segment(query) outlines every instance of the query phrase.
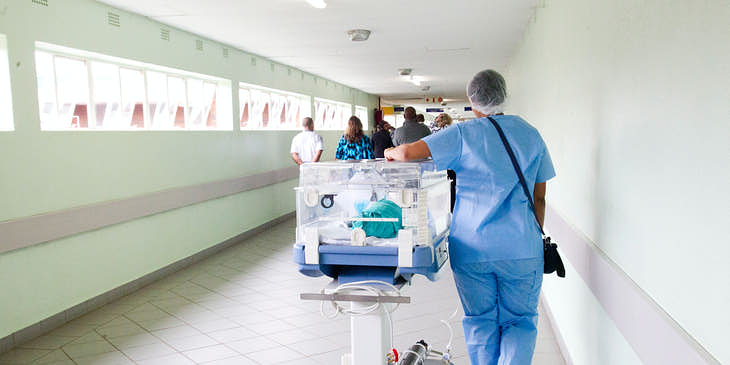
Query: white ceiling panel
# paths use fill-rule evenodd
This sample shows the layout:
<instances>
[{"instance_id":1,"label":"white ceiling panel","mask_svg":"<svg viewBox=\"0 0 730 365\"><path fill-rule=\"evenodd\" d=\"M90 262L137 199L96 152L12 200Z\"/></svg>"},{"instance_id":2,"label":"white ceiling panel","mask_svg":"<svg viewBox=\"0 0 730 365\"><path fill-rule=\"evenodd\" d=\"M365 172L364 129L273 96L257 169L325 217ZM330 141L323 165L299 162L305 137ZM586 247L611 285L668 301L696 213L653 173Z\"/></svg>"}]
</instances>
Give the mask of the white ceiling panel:
<instances>
[{"instance_id":1,"label":"white ceiling panel","mask_svg":"<svg viewBox=\"0 0 730 365\"><path fill-rule=\"evenodd\" d=\"M192 32L235 47L392 100L415 100L426 95L419 88L396 75L399 68L413 68L413 74L424 78L423 84L432 86L428 94L463 100L465 96L465 85L474 73L486 68L503 70L520 42L537 0L473 0L469 1L403 0L326 0L327 8L317 10L302 0L99 0L104 3L152 18L163 23ZM350 42L345 31L355 28L369 29L373 32L367 42Z\"/></svg>"}]
</instances>

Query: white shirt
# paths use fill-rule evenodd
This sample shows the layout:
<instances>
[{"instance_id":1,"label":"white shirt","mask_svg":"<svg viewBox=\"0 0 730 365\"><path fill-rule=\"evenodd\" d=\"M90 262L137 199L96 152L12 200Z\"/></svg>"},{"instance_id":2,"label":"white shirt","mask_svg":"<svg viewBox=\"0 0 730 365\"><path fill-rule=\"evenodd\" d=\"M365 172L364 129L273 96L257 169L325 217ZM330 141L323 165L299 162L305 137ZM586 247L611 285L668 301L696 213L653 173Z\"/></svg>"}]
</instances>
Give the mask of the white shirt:
<instances>
[{"instance_id":1,"label":"white shirt","mask_svg":"<svg viewBox=\"0 0 730 365\"><path fill-rule=\"evenodd\" d=\"M308 131L304 130L295 136L292 141L290 153L296 152L303 162L312 162L319 150L323 150L323 144L322 137L313 131Z\"/></svg>"}]
</instances>

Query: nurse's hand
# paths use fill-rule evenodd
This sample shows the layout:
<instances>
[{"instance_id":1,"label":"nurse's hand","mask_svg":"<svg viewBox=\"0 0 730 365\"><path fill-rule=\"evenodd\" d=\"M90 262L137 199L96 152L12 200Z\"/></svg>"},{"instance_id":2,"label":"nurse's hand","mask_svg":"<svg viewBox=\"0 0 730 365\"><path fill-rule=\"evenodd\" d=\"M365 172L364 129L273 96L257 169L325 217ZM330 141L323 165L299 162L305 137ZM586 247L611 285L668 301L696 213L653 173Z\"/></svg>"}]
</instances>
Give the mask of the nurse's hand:
<instances>
[{"instance_id":1,"label":"nurse's hand","mask_svg":"<svg viewBox=\"0 0 730 365\"><path fill-rule=\"evenodd\" d=\"M431 156L430 150L425 142L421 140L413 143L401 145L393 148L386 149L384 152L385 158L390 161L411 161L425 159Z\"/></svg>"},{"instance_id":2,"label":"nurse's hand","mask_svg":"<svg viewBox=\"0 0 730 365\"><path fill-rule=\"evenodd\" d=\"M392 147L384 150L384 157L389 161L394 161L395 159L395 151L396 147Z\"/></svg>"}]
</instances>

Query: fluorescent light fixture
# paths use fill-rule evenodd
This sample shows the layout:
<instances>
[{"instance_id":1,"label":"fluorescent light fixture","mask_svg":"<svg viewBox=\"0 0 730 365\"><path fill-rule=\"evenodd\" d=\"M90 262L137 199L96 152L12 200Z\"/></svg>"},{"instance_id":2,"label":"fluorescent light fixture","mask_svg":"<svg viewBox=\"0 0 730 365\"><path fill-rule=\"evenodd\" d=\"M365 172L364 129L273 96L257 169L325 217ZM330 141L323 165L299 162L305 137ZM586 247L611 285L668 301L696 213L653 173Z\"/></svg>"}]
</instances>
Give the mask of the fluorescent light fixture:
<instances>
[{"instance_id":1,"label":"fluorescent light fixture","mask_svg":"<svg viewBox=\"0 0 730 365\"><path fill-rule=\"evenodd\" d=\"M421 82L423 81L423 78L419 76L415 76L411 75L409 79L407 80L417 86L421 86Z\"/></svg>"},{"instance_id":2,"label":"fluorescent light fixture","mask_svg":"<svg viewBox=\"0 0 730 365\"><path fill-rule=\"evenodd\" d=\"M306 0L310 5L316 8L321 9L325 8L326 6L326 4L324 0Z\"/></svg>"}]
</instances>

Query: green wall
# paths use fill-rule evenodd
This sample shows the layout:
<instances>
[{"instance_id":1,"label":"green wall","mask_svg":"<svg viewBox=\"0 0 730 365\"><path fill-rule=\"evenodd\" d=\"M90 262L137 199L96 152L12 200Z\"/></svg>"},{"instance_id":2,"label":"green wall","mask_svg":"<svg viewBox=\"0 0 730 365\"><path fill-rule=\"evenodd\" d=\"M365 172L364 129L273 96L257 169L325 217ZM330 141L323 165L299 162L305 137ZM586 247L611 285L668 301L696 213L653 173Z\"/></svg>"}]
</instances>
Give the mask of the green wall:
<instances>
[{"instance_id":1,"label":"green wall","mask_svg":"<svg viewBox=\"0 0 730 365\"><path fill-rule=\"evenodd\" d=\"M277 63L272 70L270 61L90 0L49 1L48 8L28 1L11 1L0 17L0 33L7 36L14 111L15 131L0 133L0 221L14 219L163 190L265 172L291 166L289 144L296 131L240 131L234 121L234 131L84 131L40 132L34 63L34 42L39 41L221 77L232 80L234 103L233 115L238 116L236 84L240 81L375 108L378 97ZM293 180L38 245L0 255L0 338L93 297L294 210L293 188L297 182ZM325 142L325 159L332 159L340 131L322 131ZM110 10L121 15L121 27L107 26L107 14ZM161 27L171 30L170 42L159 39ZM204 51L195 50L196 39L204 40ZM230 48L229 58L223 57L222 47ZM256 66L251 65L251 57L257 57Z\"/></svg>"}]
</instances>

